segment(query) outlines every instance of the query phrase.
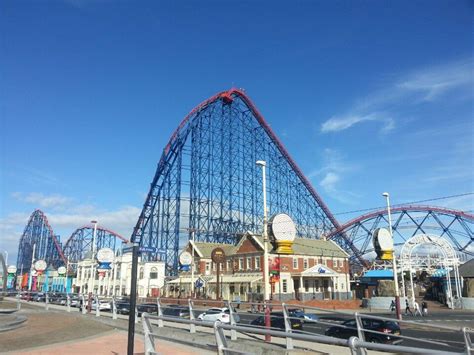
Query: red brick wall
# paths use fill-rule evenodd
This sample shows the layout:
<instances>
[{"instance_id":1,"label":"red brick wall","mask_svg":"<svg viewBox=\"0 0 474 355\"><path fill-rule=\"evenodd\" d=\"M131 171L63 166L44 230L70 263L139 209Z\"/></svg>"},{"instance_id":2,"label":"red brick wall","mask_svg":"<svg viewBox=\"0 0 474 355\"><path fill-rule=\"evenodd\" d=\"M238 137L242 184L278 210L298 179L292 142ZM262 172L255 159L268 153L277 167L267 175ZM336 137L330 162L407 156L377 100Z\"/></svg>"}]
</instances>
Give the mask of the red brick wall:
<instances>
[{"instance_id":1,"label":"red brick wall","mask_svg":"<svg viewBox=\"0 0 474 355\"><path fill-rule=\"evenodd\" d=\"M236 252L236 254L240 254L251 253L261 252L260 248L257 247L254 242L247 238Z\"/></svg>"}]
</instances>

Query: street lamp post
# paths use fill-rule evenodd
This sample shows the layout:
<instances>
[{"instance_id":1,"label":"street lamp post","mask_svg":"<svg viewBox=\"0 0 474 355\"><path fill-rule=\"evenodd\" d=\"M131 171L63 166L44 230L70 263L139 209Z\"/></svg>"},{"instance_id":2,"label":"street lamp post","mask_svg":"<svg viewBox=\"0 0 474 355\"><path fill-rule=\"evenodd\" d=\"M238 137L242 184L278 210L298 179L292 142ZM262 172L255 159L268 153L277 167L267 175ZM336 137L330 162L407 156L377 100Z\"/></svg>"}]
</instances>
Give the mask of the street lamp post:
<instances>
[{"instance_id":1,"label":"street lamp post","mask_svg":"<svg viewBox=\"0 0 474 355\"><path fill-rule=\"evenodd\" d=\"M91 269L92 273L92 286L91 290L93 294L94 293L95 281L95 267L96 247L96 241L97 225L97 221L94 220L90 222L94 225L93 233L92 248L92 265Z\"/></svg>"},{"instance_id":2,"label":"street lamp post","mask_svg":"<svg viewBox=\"0 0 474 355\"><path fill-rule=\"evenodd\" d=\"M261 160L260 160L255 163L262 168L262 178L263 200L263 233L264 255L264 261L263 259L264 267L263 281L264 283L264 299L266 303L270 302L269 301L269 297L270 291L268 279L269 274L268 255L268 246L267 215L266 190L266 162ZM267 304L265 308L265 326L269 329L271 325L270 318L270 308ZM268 342L271 341L271 336L266 334L264 339Z\"/></svg>"},{"instance_id":3,"label":"street lamp post","mask_svg":"<svg viewBox=\"0 0 474 355\"><path fill-rule=\"evenodd\" d=\"M195 234L195 230L193 229L191 229L191 253L192 257L191 270L191 298L194 298L195 296L194 273L194 268L195 264L194 257L194 250Z\"/></svg>"},{"instance_id":4,"label":"street lamp post","mask_svg":"<svg viewBox=\"0 0 474 355\"><path fill-rule=\"evenodd\" d=\"M393 254L392 261L393 265L393 269L395 288L395 298L396 314L398 319L400 320L402 319L401 315L400 304L400 294L398 284L398 276L397 271L396 254L394 249ZM390 196L388 192L384 192L382 195L386 198L389 227L389 232L392 239L393 240L392 222L391 217L390 200Z\"/></svg>"}]
</instances>

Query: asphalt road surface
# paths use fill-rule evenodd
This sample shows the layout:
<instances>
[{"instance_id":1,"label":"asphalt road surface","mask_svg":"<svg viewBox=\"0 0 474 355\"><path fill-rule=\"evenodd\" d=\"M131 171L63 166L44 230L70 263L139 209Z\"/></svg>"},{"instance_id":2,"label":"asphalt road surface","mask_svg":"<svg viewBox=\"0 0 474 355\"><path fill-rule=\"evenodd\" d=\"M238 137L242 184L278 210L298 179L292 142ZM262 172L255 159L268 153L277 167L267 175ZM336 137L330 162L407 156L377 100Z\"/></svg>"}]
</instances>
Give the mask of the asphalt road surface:
<instances>
[{"instance_id":1,"label":"asphalt road surface","mask_svg":"<svg viewBox=\"0 0 474 355\"><path fill-rule=\"evenodd\" d=\"M418 325L404 324L401 325L401 330L402 336L411 337L415 339L404 339L400 345L407 346L447 351L460 352L464 350L464 338L462 333L458 328L465 327L469 327L474 328L474 312L462 312L458 311L451 313L444 311L445 312L432 314L426 317L417 317L407 316L403 318L405 320L416 321ZM338 315L320 314L319 317L319 322L311 322L305 321L302 329L306 332L317 334L324 334L326 330L330 327L352 318L351 315ZM242 324L249 324L252 320L261 315L247 313L239 313ZM452 330L427 327L425 324L438 325L453 328ZM386 313L371 313L371 315L375 315L387 317L391 317L391 315ZM427 340L430 342L425 342L421 340Z\"/></svg>"}]
</instances>

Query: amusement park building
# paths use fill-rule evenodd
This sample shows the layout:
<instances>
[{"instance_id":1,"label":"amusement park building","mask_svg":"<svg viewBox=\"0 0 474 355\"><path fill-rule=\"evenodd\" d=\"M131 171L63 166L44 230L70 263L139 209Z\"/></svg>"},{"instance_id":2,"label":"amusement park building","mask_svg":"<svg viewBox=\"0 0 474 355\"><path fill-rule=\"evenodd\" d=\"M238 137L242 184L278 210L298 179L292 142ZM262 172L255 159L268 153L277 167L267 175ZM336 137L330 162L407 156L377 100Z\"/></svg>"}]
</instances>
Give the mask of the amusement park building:
<instances>
[{"instance_id":1,"label":"amusement park building","mask_svg":"<svg viewBox=\"0 0 474 355\"><path fill-rule=\"evenodd\" d=\"M95 277L93 280L94 268L97 268L97 264L93 259L89 258L80 261L77 266L77 276L73 281L74 292L85 293L91 292L93 288L96 294L106 296L130 296L131 281L132 253L125 253L117 257L111 266L111 270L107 271L102 277L95 269ZM164 283L165 275L165 265L162 261L144 262L139 257L137 285L138 297L145 297L149 296L156 297L160 295Z\"/></svg>"},{"instance_id":2,"label":"amusement park building","mask_svg":"<svg viewBox=\"0 0 474 355\"><path fill-rule=\"evenodd\" d=\"M313 299L344 299L351 298L349 286L349 269L348 254L332 241L297 238L294 242L293 247L294 254L290 255L277 254L275 249L269 253L269 260L273 299L287 300L292 299L308 300ZM256 301L262 300L263 294L263 242L261 236L247 234L242 236L238 244L234 246L226 244L195 242L191 242L183 249L194 254L195 270L194 280L199 280L203 287L195 289L199 297L216 297L216 265L211 259L212 250L219 247L225 251L226 259L221 266L221 272L222 298L227 299L247 301L252 300ZM191 292L191 273L188 271L180 273L179 277L168 282L165 289L168 296L188 296Z\"/></svg>"}]
</instances>

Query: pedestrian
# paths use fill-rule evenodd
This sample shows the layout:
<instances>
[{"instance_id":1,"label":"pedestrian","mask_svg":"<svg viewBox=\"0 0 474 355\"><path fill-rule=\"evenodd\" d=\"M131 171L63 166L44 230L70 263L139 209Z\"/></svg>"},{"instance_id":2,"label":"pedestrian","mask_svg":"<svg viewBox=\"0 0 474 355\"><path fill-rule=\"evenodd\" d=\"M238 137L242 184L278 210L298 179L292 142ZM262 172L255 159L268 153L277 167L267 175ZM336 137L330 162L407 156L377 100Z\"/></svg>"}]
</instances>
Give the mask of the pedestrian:
<instances>
[{"instance_id":1,"label":"pedestrian","mask_svg":"<svg viewBox=\"0 0 474 355\"><path fill-rule=\"evenodd\" d=\"M395 302L396 301L392 300L390 306L390 310L392 313L395 312L396 306Z\"/></svg>"},{"instance_id":2,"label":"pedestrian","mask_svg":"<svg viewBox=\"0 0 474 355\"><path fill-rule=\"evenodd\" d=\"M428 306L426 301L423 301L422 304L422 312L424 316L427 316L428 314Z\"/></svg>"},{"instance_id":3,"label":"pedestrian","mask_svg":"<svg viewBox=\"0 0 474 355\"><path fill-rule=\"evenodd\" d=\"M413 317L413 312L411 311L410 306L407 298L405 301L406 304L405 313L406 316L409 312Z\"/></svg>"},{"instance_id":4,"label":"pedestrian","mask_svg":"<svg viewBox=\"0 0 474 355\"><path fill-rule=\"evenodd\" d=\"M418 315L417 314L418 312L420 316L424 316L423 315L421 312L420 307L418 303L418 301L417 303L415 299L414 302L414 316Z\"/></svg>"}]
</instances>

